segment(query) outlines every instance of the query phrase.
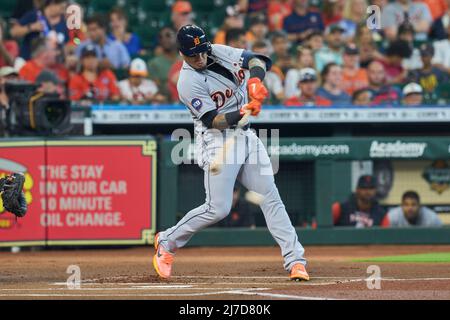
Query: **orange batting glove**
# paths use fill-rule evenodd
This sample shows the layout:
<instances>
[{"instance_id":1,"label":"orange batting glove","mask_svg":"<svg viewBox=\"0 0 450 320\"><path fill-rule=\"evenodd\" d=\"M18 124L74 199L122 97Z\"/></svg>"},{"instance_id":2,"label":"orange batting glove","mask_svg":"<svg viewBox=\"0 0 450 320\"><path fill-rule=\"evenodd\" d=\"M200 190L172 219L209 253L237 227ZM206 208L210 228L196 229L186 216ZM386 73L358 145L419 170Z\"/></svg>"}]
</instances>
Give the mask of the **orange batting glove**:
<instances>
[{"instance_id":1,"label":"orange batting glove","mask_svg":"<svg viewBox=\"0 0 450 320\"><path fill-rule=\"evenodd\" d=\"M257 116L260 112L262 107L261 103L257 100L252 100L252 101L242 107L240 113L241 111L241 115L244 115L246 110L250 110L252 116Z\"/></svg>"},{"instance_id":2,"label":"orange batting glove","mask_svg":"<svg viewBox=\"0 0 450 320\"><path fill-rule=\"evenodd\" d=\"M258 100L261 104L268 96L268 91L261 80L259 78L253 77L248 80L248 90L249 96L251 100Z\"/></svg>"}]
</instances>

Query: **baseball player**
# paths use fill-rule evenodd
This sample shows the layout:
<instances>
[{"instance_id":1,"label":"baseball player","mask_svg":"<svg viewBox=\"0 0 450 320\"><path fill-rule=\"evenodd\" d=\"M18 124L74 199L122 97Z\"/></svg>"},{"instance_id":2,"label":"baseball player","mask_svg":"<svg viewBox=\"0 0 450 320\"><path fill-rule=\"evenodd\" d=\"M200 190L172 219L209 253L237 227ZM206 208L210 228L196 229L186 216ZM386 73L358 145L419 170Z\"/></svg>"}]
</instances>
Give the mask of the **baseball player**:
<instances>
[{"instance_id":1,"label":"baseball player","mask_svg":"<svg viewBox=\"0 0 450 320\"><path fill-rule=\"evenodd\" d=\"M160 277L169 279L176 250L184 246L195 233L221 220L229 214L232 202L233 188L237 179L248 189L261 195L262 200L260 205L270 232L281 248L285 269L289 272L292 280L310 280L305 267L304 249L300 243L281 199L274 181L273 172L267 152L260 139L250 130L248 122L238 126L239 122L245 114L250 112L252 116L257 116L261 110L261 106L268 93L262 82L266 72L271 66L271 61L268 57L228 46L211 44L200 27L192 25L185 25L178 31L177 40L180 53L184 60L177 85L180 99L193 116L199 166L204 170L204 180L206 199L204 204L190 211L174 226L156 235L155 240L156 252L153 259L153 266ZM235 161L225 161L219 174L213 175L210 171L211 160L217 153L224 141L223 137L217 137L217 132L224 135L234 130L238 130L235 149L238 154ZM264 174L264 166L269 166L271 174Z\"/></svg>"}]
</instances>

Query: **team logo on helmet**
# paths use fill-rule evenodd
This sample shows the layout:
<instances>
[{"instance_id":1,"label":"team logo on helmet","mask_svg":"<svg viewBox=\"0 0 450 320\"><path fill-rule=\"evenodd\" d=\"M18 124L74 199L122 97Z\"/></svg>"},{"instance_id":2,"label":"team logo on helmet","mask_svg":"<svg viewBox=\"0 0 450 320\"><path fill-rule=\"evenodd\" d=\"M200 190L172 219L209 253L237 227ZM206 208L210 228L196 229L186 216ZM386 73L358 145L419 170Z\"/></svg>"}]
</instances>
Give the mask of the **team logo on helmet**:
<instances>
[{"instance_id":1,"label":"team logo on helmet","mask_svg":"<svg viewBox=\"0 0 450 320\"><path fill-rule=\"evenodd\" d=\"M195 46L199 45L200 43L200 39L197 35L194 39L194 42Z\"/></svg>"}]
</instances>

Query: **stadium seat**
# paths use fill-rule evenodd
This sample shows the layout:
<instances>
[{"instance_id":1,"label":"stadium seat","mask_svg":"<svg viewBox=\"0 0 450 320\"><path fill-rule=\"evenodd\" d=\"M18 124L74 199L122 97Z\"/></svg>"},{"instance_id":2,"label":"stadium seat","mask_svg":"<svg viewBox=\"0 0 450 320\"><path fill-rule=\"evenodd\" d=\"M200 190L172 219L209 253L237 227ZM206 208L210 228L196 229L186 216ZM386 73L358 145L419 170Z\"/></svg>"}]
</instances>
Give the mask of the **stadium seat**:
<instances>
[{"instance_id":1,"label":"stadium seat","mask_svg":"<svg viewBox=\"0 0 450 320\"><path fill-rule=\"evenodd\" d=\"M106 13L110 11L113 7L117 5L117 0L93 0L89 2L89 6L90 10L94 13Z\"/></svg>"},{"instance_id":2,"label":"stadium seat","mask_svg":"<svg viewBox=\"0 0 450 320\"><path fill-rule=\"evenodd\" d=\"M148 12L152 13L156 13L166 11L168 7L169 9L168 1L166 0L141 0L139 3L139 7L143 12L148 13Z\"/></svg>"},{"instance_id":3,"label":"stadium seat","mask_svg":"<svg viewBox=\"0 0 450 320\"><path fill-rule=\"evenodd\" d=\"M211 13L214 9L215 5L214 4L215 1L211 0L191 0L191 2L193 9L194 12L209 12Z\"/></svg>"},{"instance_id":4,"label":"stadium seat","mask_svg":"<svg viewBox=\"0 0 450 320\"><path fill-rule=\"evenodd\" d=\"M438 86L435 91L438 98L438 103L444 102L450 102L450 83L443 83L439 85Z\"/></svg>"},{"instance_id":5,"label":"stadium seat","mask_svg":"<svg viewBox=\"0 0 450 320\"><path fill-rule=\"evenodd\" d=\"M10 18L15 8L16 4L16 0L1 0L0 9L0 16L5 19L6 19Z\"/></svg>"}]
</instances>

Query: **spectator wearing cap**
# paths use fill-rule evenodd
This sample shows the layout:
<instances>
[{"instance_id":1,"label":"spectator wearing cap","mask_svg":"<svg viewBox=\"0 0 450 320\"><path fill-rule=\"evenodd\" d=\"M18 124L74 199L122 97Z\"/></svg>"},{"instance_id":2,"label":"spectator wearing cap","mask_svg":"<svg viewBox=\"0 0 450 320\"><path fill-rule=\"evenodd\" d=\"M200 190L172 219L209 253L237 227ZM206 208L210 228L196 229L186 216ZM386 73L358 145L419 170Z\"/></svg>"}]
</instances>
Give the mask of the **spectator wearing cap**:
<instances>
[{"instance_id":1,"label":"spectator wearing cap","mask_svg":"<svg viewBox=\"0 0 450 320\"><path fill-rule=\"evenodd\" d=\"M407 191L402 195L401 205L390 210L389 211L386 218L386 226L393 227L442 227L442 222L434 211L426 207L421 205L419 194L413 190Z\"/></svg>"},{"instance_id":2,"label":"spectator wearing cap","mask_svg":"<svg viewBox=\"0 0 450 320\"><path fill-rule=\"evenodd\" d=\"M37 38L33 40L32 49L32 59L28 61L20 68L19 73L20 78L29 82L34 83L39 74L44 70L50 70L56 73L57 76L61 82L65 83L68 81L69 75L67 69L61 64L57 63L56 58L57 54L56 43L52 41L48 38Z\"/></svg>"},{"instance_id":3,"label":"spectator wearing cap","mask_svg":"<svg viewBox=\"0 0 450 320\"><path fill-rule=\"evenodd\" d=\"M0 68L6 66L13 66L15 58L19 55L19 48L17 43L15 40L11 40L5 39L6 22L0 17Z\"/></svg>"},{"instance_id":4,"label":"spectator wearing cap","mask_svg":"<svg viewBox=\"0 0 450 320\"><path fill-rule=\"evenodd\" d=\"M403 88L402 92L403 94L402 105L407 106L419 106L423 104L423 90L421 86L419 84L415 83L409 83Z\"/></svg>"},{"instance_id":5,"label":"spectator wearing cap","mask_svg":"<svg viewBox=\"0 0 450 320\"><path fill-rule=\"evenodd\" d=\"M176 41L176 34L173 28L169 27L164 27L159 31L158 37L160 52L148 62L148 70L150 74L151 79L157 84L160 93L165 96L169 96L169 91L167 86L168 80L168 76L170 69L175 62L180 59L178 52Z\"/></svg>"},{"instance_id":6,"label":"spectator wearing cap","mask_svg":"<svg viewBox=\"0 0 450 320\"><path fill-rule=\"evenodd\" d=\"M100 68L100 61L97 55L97 51L94 45L90 44L85 46L81 52L81 68L80 72L72 77L69 84L69 88L70 100L90 103L110 101L118 101L120 98L120 92L117 86L117 80L113 72L109 69Z\"/></svg>"},{"instance_id":7,"label":"spectator wearing cap","mask_svg":"<svg viewBox=\"0 0 450 320\"><path fill-rule=\"evenodd\" d=\"M450 20L449 23L447 27L447 38L442 40L436 41L434 43L435 54L433 58L432 63L448 74L450 74Z\"/></svg>"},{"instance_id":8,"label":"spectator wearing cap","mask_svg":"<svg viewBox=\"0 0 450 320\"><path fill-rule=\"evenodd\" d=\"M327 27L326 34L326 41L327 45L322 48L315 53L315 61L316 69L320 72L322 71L325 65L332 62L337 64L342 65L342 60L344 41L343 37L344 29L336 23Z\"/></svg>"},{"instance_id":9,"label":"spectator wearing cap","mask_svg":"<svg viewBox=\"0 0 450 320\"><path fill-rule=\"evenodd\" d=\"M43 70L37 77L35 82L38 86L38 87L37 91L41 93L48 94L52 94L57 95L61 98L65 98L63 86L62 88L61 83L58 78L54 73L49 70Z\"/></svg>"},{"instance_id":10,"label":"spectator wearing cap","mask_svg":"<svg viewBox=\"0 0 450 320\"><path fill-rule=\"evenodd\" d=\"M410 48L412 53L410 57L402 59L402 67L407 70L411 70L421 68L422 66L419 49L414 47L414 38L415 32L412 24L408 22L404 22L399 26L398 31L398 40L401 40L407 42Z\"/></svg>"},{"instance_id":11,"label":"spectator wearing cap","mask_svg":"<svg viewBox=\"0 0 450 320\"><path fill-rule=\"evenodd\" d=\"M114 7L111 11L109 15L111 32L107 37L111 40L116 40L122 43L126 48L130 56L135 56L141 53L142 49L140 37L134 33L128 32L127 28L128 26L128 20L127 16L123 10L118 7Z\"/></svg>"},{"instance_id":12,"label":"spectator wearing cap","mask_svg":"<svg viewBox=\"0 0 450 320\"><path fill-rule=\"evenodd\" d=\"M434 46L430 43L423 43L419 49L422 62L422 66L421 68L410 71L407 78L409 82L414 82L420 84L424 91L424 93L428 93L430 94L435 91L439 84L446 83L449 81L449 76L443 71L432 64L434 53Z\"/></svg>"},{"instance_id":13,"label":"spectator wearing cap","mask_svg":"<svg viewBox=\"0 0 450 320\"><path fill-rule=\"evenodd\" d=\"M65 5L66 1L62 0L47 0L42 2L42 6L27 12L15 23L12 26L10 32L13 37L21 40L20 56L26 60L31 58L32 51L31 47L34 40L41 37L48 37L61 46L69 41L69 33L65 17Z\"/></svg>"},{"instance_id":14,"label":"spectator wearing cap","mask_svg":"<svg viewBox=\"0 0 450 320\"><path fill-rule=\"evenodd\" d=\"M226 15L223 23L219 30L216 32L213 43L217 44L221 44L225 45L226 41L225 39L227 31L231 29L244 29L244 15L238 11L235 6L227 6L225 12Z\"/></svg>"},{"instance_id":15,"label":"spectator wearing cap","mask_svg":"<svg viewBox=\"0 0 450 320\"><path fill-rule=\"evenodd\" d=\"M343 19L339 23L345 30L344 37L346 41L350 42L354 41L354 38L356 34L357 26L362 23L366 24L366 20L368 4L368 0L354 0L350 1L346 1L344 6Z\"/></svg>"},{"instance_id":16,"label":"spectator wearing cap","mask_svg":"<svg viewBox=\"0 0 450 320\"><path fill-rule=\"evenodd\" d=\"M249 19L249 31L246 33L247 41L250 47L254 44L252 43L261 42L265 42L268 47L268 48L270 52L270 43L267 39L268 30L266 18L262 15L256 15Z\"/></svg>"},{"instance_id":17,"label":"spectator wearing cap","mask_svg":"<svg viewBox=\"0 0 450 320\"><path fill-rule=\"evenodd\" d=\"M291 42L296 43L300 43L305 40L310 33L314 30L324 30L324 26L321 15L319 13L311 11L309 8L309 4L308 0L294 0L293 9L292 14L284 18L283 25L283 29L288 33L288 37Z\"/></svg>"},{"instance_id":18,"label":"spectator wearing cap","mask_svg":"<svg viewBox=\"0 0 450 320\"><path fill-rule=\"evenodd\" d=\"M137 105L165 102L165 97L158 94L158 87L152 80L146 79L148 72L146 64L141 58L136 58L131 61L129 72L129 78L123 80L118 83L122 99L131 104Z\"/></svg>"},{"instance_id":19,"label":"spectator wearing cap","mask_svg":"<svg viewBox=\"0 0 450 320\"><path fill-rule=\"evenodd\" d=\"M358 89L352 93L352 105L359 106L368 106L372 105L373 101L373 95L372 91L367 88L361 88L363 89Z\"/></svg>"},{"instance_id":20,"label":"spectator wearing cap","mask_svg":"<svg viewBox=\"0 0 450 320\"><path fill-rule=\"evenodd\" d=\"M375 177L370 175L361 175L358 180L355 192L351 194L347 200L341 203L337 202L332 205L332 213L333 221L335 226L352 226L356 228L364 228L376 226L388 226L388 220L386 217L386 212L380 205L376 198L377 186Z\"/></svg>"},{"instance_id":21,"label":"spectator wearing cap","mask_svg":"<svg viewBox=\"0 0 450 320\"><path fill-rule=\"evenodd\" d=\"M433 20L427 5L421 2L409 0L395 0L395 1L387 5L382 12L381 24L388 39L392 41L392 40L396 39L398 31L398 27L406 20L410 22L414 27L415 31L415 39L421 41L427 40L427 35L429 31Z\"/></svg>"},{"instance_id":22,"label":"spectator wearing cap","mask_svg":"<svg viewBox=\"0 0 450 320\"><path fill-rule=\"evenodd\" d=\"M305 68L314 68L314 61L313 52L311 48L307 46L297 46L297 64L295 68L289 69L286 75L285 84L285 94L286 98L296 97L300 95L300 93L298 85L300 77L300 71Z\"/></svg>"},{"instance_id":23,"label":"spectator wearing cap","mask_svg":"<svg viewBox=\"0 0 450 320\"><path fill-rule=\"evenodd\" d=\"M347 93L343 91L342 87L343 83L342 68L341 66L335 63L328 63L324 68L321 73L322 85L317 91L317 95L330 101L335 106L347 106L351 105L351 97Z\"/></svg>"},{"instance_id":24,"label":"spectator wearing cap","mask_svg":"<svg viewBox=\"0 0 450 320\"><path fill-rule=\"evenodd\" d=\"M404 59L411 57L412 50L408 42L401 40L395 40L389 44L384 58L377 60L384 65L383 66L386 73L386 83L391 84L399 84L403 83L406 78L408 71L404 68L402 64Z\"/></svg>"},{"instance_id":25,"label":"spectator wearing cap","mask_svg":"<svg viewBox=\"0 0 450 320\"><path fill-rule=\"evenodd\" d=\"M343 57L342 80L342 88L347 94L351 96L355 90L367 87L368 83L367 70L360 68L359 61L359 50L355 44L351 43L345 46Z\"/></svg>"},{"instance_id":26,"label":"spectator wearing cap","mask_svg":"<svg viewBox=\"0 0 450 320\"><path fill-rule=\"evenodd\" d=\"M285 106L293 107L304 106L309 106L326 107L331 105L331 101L320 96L316 94L318 86L318 81L317 74L315 70L311 68L305 68L300 70L299 75L299 79L298 83L300 95L291 97L284 102Z\"/></svg>"},{"instance_id":27,"label":"spectator wearing cap","mask_svg":"<svg viewBox=\"0 0 450 320\"><path fill-rule=\"evenodd\" d=\"M292 14L292 0L274 0L269 2L267 11L269 32L278 31L283 30L283 24L284 18Z\"/></svg>"},{"instance_id":28,"label":"spectator wearing cap","mask_svg":"<svg viewBox=\"0 0 450 320\"><path fill-rule=\"evenodd\" d=\"M390 85L386 83L386 75L383 64L377 60L371 62L368 66L367 71L369 83L367 89L371 91L373 98L373 105L398 105L400 98L400 93L394 88Z\"/></svg>"},{"instance_id":29,"label":"spectator wearing cap","mask_svg":"<svg viewBox=\"0 0 450 320\"><path fill-rule=\"evenodd\" d=\"M450 24L450 0L426 0L431 2L435 1L440 2L444 2L445 8L442 14L435 18L433 23L429 34L429 38L433 40L443 40L447 39L448 35L448 33L447 29Z\"/></svg>"},{"instance_id":30,"label":"spectator wearing cap","mask_svg":"<svg viewBox=\"0 0 450 320\"><path fill-rule=\"evenodd\" d=\"M286 70L286 73L289 68L293 67L293 63L289 53L289 42L287 34L283 31L278 31L271 34L271 44L273 52L272 51L271 59L273 63L272 70L274 66L279 69L282 76L284 79L284 72L280 70Z\"/></svg>"},{"instance_id":31,"label":"spectator wearing cap","mask_svg":"<svg viewBox=\"0 0 450 320\"><path fill-rule=\"evenodd\" d=\"M106 29L107 24L104 20L103 16L96 14L86 20L87 32L88 39L82 42L76 49L76 53L78 57L81 57L81 53L86 46L93 46L103 68L118 69L128 68L130 61L130 56L126 47L120 42L116 40L112 40L107 36Z\"/></svg>"},{"instance_id":32,"label":"spectator wearing cap","mask_svg":"<svg viewBox=\"0 0 450 320\"><path fill-rule=\"evenodd\" d=\"M319 30L313 30L308 36L305 40L304 46L308 46L312 49L314 53L318 51L323 48L324 44L323 32Z\"/></svg>"},{"instance_id":33,"label":"spectator wearing cap","mask_svg":"<svg viewBox=\"0 0 450 320\"><path fill-rule=\"evenodd\" d=\"M283 102L284 98L284 92L283 83L279 75L269 69L266 73L264 80L264 84L269 92L269 97L267 103L270 104L279 104ZM261 42L255 42L252 47L252 51L258 54L264 55L265 56L269 56L269 48L265 42L259 41Z\"/></svg>"},{"instance_id":34,"label":"spectator wearing cap","mask_svg":"<svg viewBox=\"0 0 450 320\"><path fill-rule=\"evenodd\" d=\"M183 0L178 0L173 3L171 10L171 18L172 26L175 31L177 31L183 26L189 24L193 24L193 19L191 2Z\"/></svg>"}]
</instances>

